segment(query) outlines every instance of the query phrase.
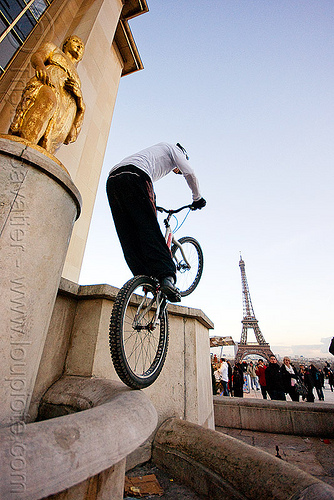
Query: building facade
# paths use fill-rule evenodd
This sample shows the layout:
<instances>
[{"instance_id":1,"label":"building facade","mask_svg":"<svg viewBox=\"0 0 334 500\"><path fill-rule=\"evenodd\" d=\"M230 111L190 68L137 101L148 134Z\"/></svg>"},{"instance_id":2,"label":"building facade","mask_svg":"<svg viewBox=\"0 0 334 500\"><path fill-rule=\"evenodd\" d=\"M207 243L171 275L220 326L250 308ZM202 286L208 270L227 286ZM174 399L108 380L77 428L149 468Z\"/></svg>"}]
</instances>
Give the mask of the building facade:
<instances>
[{"instance_id":1,"label":"building facade","mask_svg":"<svg viewBox=\"0 0 334 500\"><path fill-rule=\"evenodd\" d=\"M85 44L84 56L78 67L86 109L84 122L80 135L75 143L67 146L62 146L56 155L66 168L81 194L83 202L82 213L74 228L62 276L75 282L78 280L94 205L101 170L120 79L121 77L144 68L128 23L130 19L148 11L146 0L24 0L13 0L2 4L0 22L1 33L0 41L0 134L7 134L23 89L34 73L29 59L41 44L48 41L60 46L65 38L72 34L79 36Z\"/></svg>"}]
</instances>

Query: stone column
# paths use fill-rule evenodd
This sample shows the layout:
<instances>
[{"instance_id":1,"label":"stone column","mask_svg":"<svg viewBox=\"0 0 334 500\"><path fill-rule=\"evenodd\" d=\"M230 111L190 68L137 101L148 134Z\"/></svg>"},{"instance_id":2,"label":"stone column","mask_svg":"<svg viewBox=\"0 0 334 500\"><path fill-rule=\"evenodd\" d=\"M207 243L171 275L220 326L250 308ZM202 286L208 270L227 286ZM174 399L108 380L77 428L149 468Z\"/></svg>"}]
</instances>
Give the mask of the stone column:
<instances>
[{"instance_id":1,"label":"stone column","mask_svg":"<svg viewBox=\"0 0 334 500\"><path fill-rule=\"evenodd\" d=\"M43 152L42 148L29 146L28 143L11 136L0 136L0 143L0 305L0 372L1 376L0 399L0 428L25 419L37 373L49 323L74 222L80 214L81 200L80 194L62 164L53 156Z\"/></svg>"}]
</instances>

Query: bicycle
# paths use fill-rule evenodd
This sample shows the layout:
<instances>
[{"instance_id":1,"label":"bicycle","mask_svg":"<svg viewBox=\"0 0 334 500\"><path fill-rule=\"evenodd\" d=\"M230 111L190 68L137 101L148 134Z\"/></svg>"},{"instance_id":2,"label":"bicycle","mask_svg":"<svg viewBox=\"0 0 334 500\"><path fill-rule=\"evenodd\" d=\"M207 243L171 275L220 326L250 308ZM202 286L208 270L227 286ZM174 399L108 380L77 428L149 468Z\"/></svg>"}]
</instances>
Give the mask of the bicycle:
<instances>
[{"instance_id":1,"label":"bicycle","mask_svg":"<svg viewBox=\"0 0 334 500\"><path fill-rule=\"evenodd\" d=\"M167 307L168 301L165 295L161 292L159 282L156 278L140 275L132 278L126 282L117 294L111 315L109 333L109 344L113 365L120 379L132 389L142 389L151 385L158 377L161 372L167 355L169 335L169 329ZM174 232L182 226L189 213L193 209L191 205L187 205L175 210L167 210L161 207L157 207L158 211L168 213L164 223L166 229L165 234L165 240L172 254L177 270L177 285L183 298L195 290L201 278L203 270L203 253L199 243L192 237L183 237L178 240L174 237L170 224L171 217L183 210L190 208L182 223L175 228Z\"/></svg>"}]
</instances>

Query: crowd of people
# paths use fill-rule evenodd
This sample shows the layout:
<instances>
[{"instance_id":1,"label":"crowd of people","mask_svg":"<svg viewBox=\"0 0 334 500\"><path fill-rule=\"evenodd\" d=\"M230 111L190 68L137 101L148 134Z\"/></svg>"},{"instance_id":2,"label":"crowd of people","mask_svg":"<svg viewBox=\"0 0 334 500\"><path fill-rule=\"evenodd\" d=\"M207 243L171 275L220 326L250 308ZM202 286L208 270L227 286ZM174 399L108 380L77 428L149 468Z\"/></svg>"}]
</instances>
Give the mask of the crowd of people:
<instances>
[{"instance_id":1,"label":"crowd of people","mask_svg":"<svg viewBox=\"0 0 334 500\"><path fill-rule=\"evenodd\" d=\"M315 394L320 401L324 401L324 394L323 390L324 386L325 378L327 378L332 393L334 389L334 371L327 361L323 368L316 367L312 362L310 365L301 364L297 367L292 364L289 357L284 357L281 365L279 364L275 355L271 355L268 362L260 358L257 362L249 361L236 362L233 366L230 361L224 358L218 359L215 354L211 359L212 369L212 377L213 393L217 395L239 397L243 397L244 393L248 393L252 390L261 392L263 399L280 400L284 401L288 399L297 402L301 400L309 402L315 402Z\"/></svg>"}]
</instances>

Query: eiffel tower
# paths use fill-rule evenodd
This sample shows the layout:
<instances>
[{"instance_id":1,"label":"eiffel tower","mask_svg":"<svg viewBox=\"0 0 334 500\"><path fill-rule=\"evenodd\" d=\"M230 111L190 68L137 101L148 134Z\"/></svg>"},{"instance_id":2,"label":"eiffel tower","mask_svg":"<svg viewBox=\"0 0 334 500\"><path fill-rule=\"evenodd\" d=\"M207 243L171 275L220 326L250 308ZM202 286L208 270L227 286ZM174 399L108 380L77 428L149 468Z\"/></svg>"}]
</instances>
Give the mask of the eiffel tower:
<instances>
[{"instance_id":1,"label":"eiffel tower","mask_svg":"<svg viewBox=\"0 0 334 500\"><path fill-rule=\"evenodd\" d=\"M236 355L235 362L240 362L243 358L249 354L258 354L268 360L269 356L273 354L268 343L265 340L262 334L254 313L246 275L245 268L245 264L241 255L240 258L239 265L241 272L241 276L243 299L243 310L242 331L241 338ZM255 343L247 343L247 337L248 329L253 329L257 342Z\"/></svg>"}]
</instances>

